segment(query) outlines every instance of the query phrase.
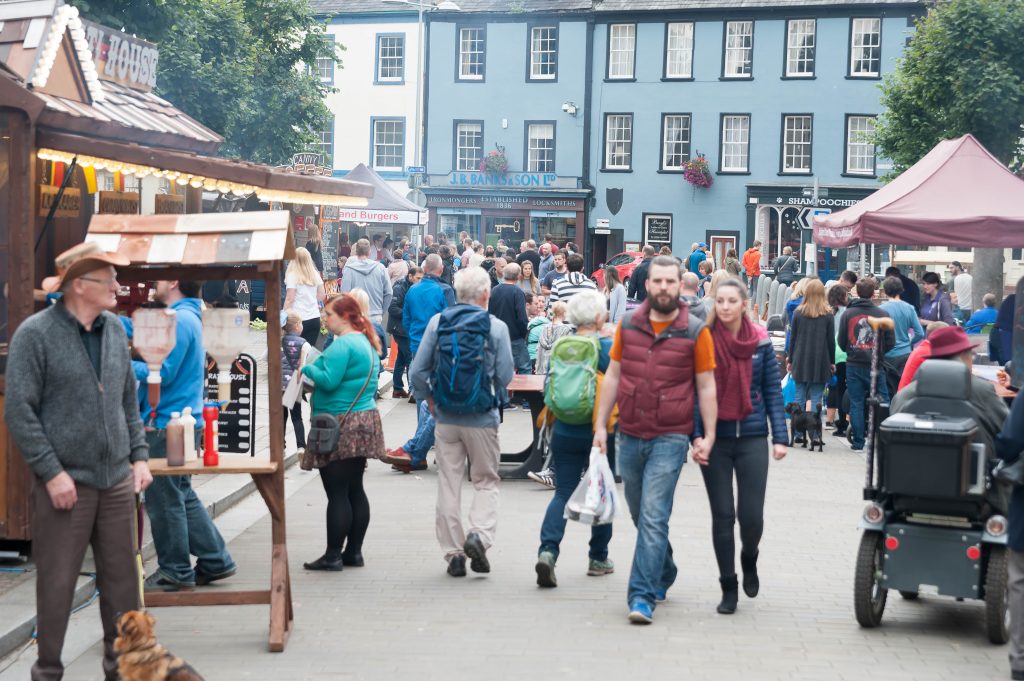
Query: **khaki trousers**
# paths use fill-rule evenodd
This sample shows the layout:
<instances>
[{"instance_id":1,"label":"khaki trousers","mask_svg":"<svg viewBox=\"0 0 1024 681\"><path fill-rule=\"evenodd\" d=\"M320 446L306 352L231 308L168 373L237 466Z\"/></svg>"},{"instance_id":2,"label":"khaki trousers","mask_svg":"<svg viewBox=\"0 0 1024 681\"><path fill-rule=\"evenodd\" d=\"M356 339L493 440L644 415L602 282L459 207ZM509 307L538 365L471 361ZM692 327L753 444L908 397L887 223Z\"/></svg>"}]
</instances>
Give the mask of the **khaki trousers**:
<instances>
[{"instance_id":1,"label":"khaki trousers","mask_svg":"<svg viewBox=\"0 0 1024 681\"><path fill-rule=\"evenodd\" d=\"M1024 552L1008 549L1008 603L1010 614L1010 642L1009 659L1011 671L1024 671Z\"/></svg>"},{"instance_id":2,"label":"khaki trousers","mask_svg":"<svg viewBox=\"0 0 1024 681\"><path fill-rule=\"evenodd\" d=\"M77 484L77 501L73 509L64 512L54 509L44 485L37 480L32 492L33 514L33 557L37 571L37 608L38 658L31 671L31 681L59 681L64 673L61 654L72 606L75 584L80 573L87 546L92 546L96 567L96 586L99 592L100 612L104 635L104 673L107 680L118 679L113 643L116 637L116 619L122 613L139 608L139 589L134 550L133 527L135 511L133 477L129 477L106 491Z\"/></svg>"},{"instance_id":3,"label":"khaki trousers","mask_svg":"<svg viewBox=\"0 0 1024 681\"><path fill-rule=\"evenodd\" d=\"M467 461L470 467L470 479L475 489L469 512L469 533L476 532L487 549L493 545L497 521L499 475L498 470L500 455L497 428L468 427L437 423L435 434L438 471L438 496L436 510L436 534L446 560L462 553L467 534L462 527L461 494Z\"/></svg>"}]
</instances>

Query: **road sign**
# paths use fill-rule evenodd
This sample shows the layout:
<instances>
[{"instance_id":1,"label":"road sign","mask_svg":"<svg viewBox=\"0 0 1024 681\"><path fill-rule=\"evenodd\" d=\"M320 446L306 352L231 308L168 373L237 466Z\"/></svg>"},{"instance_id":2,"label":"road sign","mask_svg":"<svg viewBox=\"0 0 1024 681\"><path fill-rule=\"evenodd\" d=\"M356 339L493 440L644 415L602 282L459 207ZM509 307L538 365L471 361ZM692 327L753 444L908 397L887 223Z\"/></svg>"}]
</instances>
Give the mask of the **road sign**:
<instances>
[{"instance_id":1,"label":"road sign","mask_svg":"<svg viewBox=\"0 0 1024 681\"><path fill-rule=\"evenodd\" d=\"M408 166L406 171L410 174L425 174L426 170L425 166Z\"/></svg>"},{"instance_id":2,"label":"road sign","mask_svg":"<svg viewBox=\"0 0 1024 681\"><path fill-rule=\"evenodd\" d=\"M813 197L815 193L814 187L802 187L802 195L805 197ZM818 198L828 198L828 187L818 187L818 191L817 194Z\"/></svg>"},{"instance_id":3,"label":"road sign","mask_svg":"<svg viewBox=\"0 0 1024 681\"><path fill-rule=\"evenodd\" d=\"M805 229L813 229L813 218L817 215L825 215L831 213L831 209L821 208L806 207L800 210L798 218L799 224Z\"/></svg>"}]
</instances>

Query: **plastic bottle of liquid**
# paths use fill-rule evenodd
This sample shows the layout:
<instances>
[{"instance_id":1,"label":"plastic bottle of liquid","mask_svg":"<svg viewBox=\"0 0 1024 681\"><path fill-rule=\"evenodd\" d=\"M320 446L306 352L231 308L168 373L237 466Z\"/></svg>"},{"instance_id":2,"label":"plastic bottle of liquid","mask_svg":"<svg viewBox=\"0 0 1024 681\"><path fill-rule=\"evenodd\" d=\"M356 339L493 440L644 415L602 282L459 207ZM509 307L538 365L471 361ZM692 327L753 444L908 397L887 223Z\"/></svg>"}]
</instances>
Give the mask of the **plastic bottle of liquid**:
<instances>
[{"instance_id":1,"label":"plastic bottle of liquid","mask_svg":"<svg viewBox=\"0 0 1024 681\"><path fill-rule=\"evenodd\" d=\"M173 412L171 418L166 427L166 443L167 465L171 467L184 466L185 462L185 456L184 443L185 435L180 412Z\"/></svg>"},{"instance_id":2,"label":"plastic bottle of liquid","mask_svg":"<svg viewBox=\"0 0 1024 681\"><path fill-rule=\"evenodd\" d=\"M219 465L219 454L217 450L219 409L219 404L215 402L204 404L203 415L205 424L204 433L204 449L203 460L204 466L210 467Z\"/></svg>"},{"instance_id":3,"label":"plastic bottle of liquid","mask_svg":"<svg viewBox=\"0 0 1024 681\"><path fill-rule=\"evenodd\" d=\"M197 423L196 419L192 414L192 407L185 407L182 412L181 421L183 426L184 436L184 443L185 461L188 462L197 460L198 456L195 436Z\"/></svg>"}]
</instances>

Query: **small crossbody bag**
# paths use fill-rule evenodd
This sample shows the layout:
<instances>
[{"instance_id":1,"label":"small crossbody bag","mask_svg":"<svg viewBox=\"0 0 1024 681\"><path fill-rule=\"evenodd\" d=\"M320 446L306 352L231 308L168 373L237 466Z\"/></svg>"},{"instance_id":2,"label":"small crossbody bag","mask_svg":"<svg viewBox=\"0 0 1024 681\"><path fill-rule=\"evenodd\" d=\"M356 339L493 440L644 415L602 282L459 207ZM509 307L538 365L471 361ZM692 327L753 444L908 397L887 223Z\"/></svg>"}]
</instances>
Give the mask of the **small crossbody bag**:
<instances>
[{"instance_id":1,"label":"small crossbody bag","mask_svg":"<svg viewBox=\"0 0 1024 681\"><path fill-rule=\"evenodd\" d=\"M309 454L322 456L329 455L337 449L339 443L341 428L341 423L348 416L364 394L374 374L373 358L371 353L370 362L370 370L362 387L357 395L340 419L336 415L328 413L312 414L310 424L311 428L308 436L306 450ZM308 470L312 469L302 465L304 469ZM303 464L307 463L304 459Z\"/></svg>"}]
</instances>

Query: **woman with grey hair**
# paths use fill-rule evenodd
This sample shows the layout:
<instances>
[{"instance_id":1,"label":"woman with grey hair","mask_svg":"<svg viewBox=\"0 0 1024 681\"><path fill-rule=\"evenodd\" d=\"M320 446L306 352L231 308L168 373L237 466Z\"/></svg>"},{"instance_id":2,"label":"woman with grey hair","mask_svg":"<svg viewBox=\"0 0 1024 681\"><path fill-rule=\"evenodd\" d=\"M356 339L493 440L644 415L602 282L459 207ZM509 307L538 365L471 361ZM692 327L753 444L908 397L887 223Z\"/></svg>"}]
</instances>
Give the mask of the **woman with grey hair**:
<instances>
[{"instance_id":1,"label":"woman with grey hair","mask_svg":"<svg viewBox=\"0 0 1024 681\"><path fill-rule=\"evenodd\" d=\"M555 482L555 493L546 511L540 534L540 546L536 566L537 582L540 587L557 587L557 582L554 570L566 525L564 508L580 479L580 473L588 467L593 434L592 422L579 425L565 423L556 418L552 430L551 444ZM599 349L598 372L602 375L610 363L611 339L601 335L601 330L607 318L606 302L601 294L595 291L583 291L570 298L567 312L569 321L576 327L576 335L590 339ZM608 558L608 547L612 534L612 524L592 526L589 554L588 576L599 576L614 573L614 564ZM609 424L608 431L612 433L614 424Z\"/></svg>"}]
</instances>

